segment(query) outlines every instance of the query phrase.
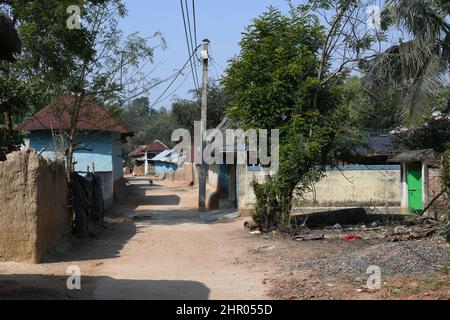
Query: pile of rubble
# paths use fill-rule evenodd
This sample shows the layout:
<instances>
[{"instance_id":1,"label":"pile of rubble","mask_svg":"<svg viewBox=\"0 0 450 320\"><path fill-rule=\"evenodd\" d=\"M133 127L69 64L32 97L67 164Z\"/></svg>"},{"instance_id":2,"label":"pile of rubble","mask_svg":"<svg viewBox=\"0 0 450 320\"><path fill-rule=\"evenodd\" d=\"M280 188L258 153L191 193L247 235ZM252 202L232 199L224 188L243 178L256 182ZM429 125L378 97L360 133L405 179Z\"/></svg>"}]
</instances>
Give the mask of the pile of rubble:
<instances>
[{"instance_id":1,"label":"pile of rubble","mask_svg":"<svg viewBox=\"0 0 450 320\"><path fill-rule=\"evenodd\" d=\"M301 269L311 269L316 275L323 276L361 276L366 275L367 268L372 265L378 266L384 275L405 275L422 274L432 272L444 272L450 265L450 249L445 243L441 243L432 238L418 241L405 241L393 243L380 243L368 246L359 246L350 251L341 252L320 258L306 261L298 261L296 265Z\"/></svg>"},{"instance_id":2,"label":"pile of rubble","mask_svg":"<svg viewBox=\"0 0 450 320\"><path fill-rule=\"evenodd\" d=\"M407 219L401 222L386 223L378 222L374 222L370 224L360 224L356 226L346 226L344 227L339 224L333 226L320 229L320 233L316 229L304 228L299 229L294 238L299 241L330 239L340 239L346 241L369 240L384 240L390 242L394 242L416 240L427 238L437 234L440 229L440 222L427 218L420 218L418 219Z\"/></svg>"}]
</instances>

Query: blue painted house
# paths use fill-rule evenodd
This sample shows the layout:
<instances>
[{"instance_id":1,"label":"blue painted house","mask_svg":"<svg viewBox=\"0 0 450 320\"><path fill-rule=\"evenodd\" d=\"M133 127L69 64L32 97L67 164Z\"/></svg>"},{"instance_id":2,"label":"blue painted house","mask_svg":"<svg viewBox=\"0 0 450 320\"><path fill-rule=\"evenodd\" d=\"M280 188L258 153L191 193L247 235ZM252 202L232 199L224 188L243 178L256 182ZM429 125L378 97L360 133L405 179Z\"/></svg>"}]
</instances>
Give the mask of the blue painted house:
<instances>
[{"instance_id":1,"label":"blue painted house","mask_svg":"<svg viewBox=\"0 0 450 320\"><path fill-rule=\"evenodd\" d=\"M101 177L103 194L106 208L112 206L114 199L121 200L121 192L125 192L125 183L123 177L123 150L122 145L128 135L132 135L131 131L118 119L114 117L98 102L91 97L78 97L81 101L80 113L77 124L77 143L74 154L75 171L81 174L94 171ZM22 123L16 130L28 132L27 147L35 150L48 158L65 158L66 143L64 138L67 134L71 123L71 117L77 96L69 94L55 100L40 111Z\"/></svg>"},{"instance_id":2,"label":"blue painted house","mask_svg":"<svg viewBox=\"0 0 450 320\"><path fill-rule=\"evenodd\" d=\"M179 156L177 151L175 150L166 150L161 153L155 157L151 159L151 161L154 165L155 169L155 174L158 176L162 176L167 173L175 172L178 168Z\"/></svg>"}]
</instances>

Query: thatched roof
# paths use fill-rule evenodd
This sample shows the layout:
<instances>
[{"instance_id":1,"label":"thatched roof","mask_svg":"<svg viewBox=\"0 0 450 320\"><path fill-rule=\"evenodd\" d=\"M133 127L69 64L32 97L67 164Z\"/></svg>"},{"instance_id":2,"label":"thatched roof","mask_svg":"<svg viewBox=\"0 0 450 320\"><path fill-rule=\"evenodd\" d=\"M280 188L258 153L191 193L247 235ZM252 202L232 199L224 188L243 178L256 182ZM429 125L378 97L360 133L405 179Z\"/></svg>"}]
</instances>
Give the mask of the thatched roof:
<instances>
[{"instance_id":1,"label":"thatched roof","mask_svg":"<svg viewBox=\"0 0 450 320\"><path fill-rule=\"evenodd\" d=\"M426 149L424 150L411 150L403 152L399 154L393 158L388 161L392 163L407 162L419 162L436 160L439 156L437 152L436 152L432 149Z\"/></svg>"},{"instance_id":2,"label":"thatched roof","mask_svg":"<svg viewBox=\"0 0 450 320\"><path fill-rule=\"evenodd\" d=\"M17 30L16 30L12 21L7 15L0 11L0 60L4 60L12 62L16 61L16 55L20 54L22 47L22 43L19 35Z\"/></svg>"}]
</instances>

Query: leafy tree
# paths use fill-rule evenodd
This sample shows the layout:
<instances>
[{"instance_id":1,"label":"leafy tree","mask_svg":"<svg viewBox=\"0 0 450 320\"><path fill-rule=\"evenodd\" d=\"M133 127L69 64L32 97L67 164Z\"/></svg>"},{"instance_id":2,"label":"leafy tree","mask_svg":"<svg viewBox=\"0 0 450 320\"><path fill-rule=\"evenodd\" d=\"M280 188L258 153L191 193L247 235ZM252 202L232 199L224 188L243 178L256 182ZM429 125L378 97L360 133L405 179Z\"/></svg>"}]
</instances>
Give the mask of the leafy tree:
<instances>
[{"instance_id":1,"label":"leafy tree","mask_svg":"<svg viewBox=\"0 0 450 320\"><path fill-rule=\"evenodd\" d=\"M171 137L172 133L176 128L176 124L172 116L171 112L163 108L156 110L153 109L149 110L149 102L148 98L144 97L135 100L128 104L124 111L120 115L129 128L133 130L135 134L128 142L125 147L128 154L139 146L149 144L155 140L159 140L169 146L171 145Z\"/></svg>"},{"instance_id":2,"label":"leafy tree","mask_svg":"<svg viewBox=\"0 0 450 320\"><path fill-rule=\"evenodd\" d=\"M189 130L193 136L193 134L195 121L200 121L201 117L201 92L194 92L194 100L177 100L172 105L172 115L179 128L183 128ZM211 82L208 91L208 119L207 128L214 128L218 126L225 116L225 111L228 106L228 98L223 88L217 82Z\"/></svg>"},{"instance_id":3,"label":"leafy tree","mask_svg":"<svg viewBox=\"0 0 450 320\"><path fill-rule=\"evenodd\" d=\"M441 154L446 151L449 145L450 139L450 116L437 112L431 117L427 119L423 125L412 129L400 128L396 134L398 138L396 148L400 150L412 150L433 149Z\"/></svg>"},{"instance_id":4,"label":"leafy tree","mask_svg":"<svg viewBox=\"0 0 450 320\"><path fill-rule=\"evenodd\" d=\"M383 17L383 26L384 30L400 29L409 40L405 41L401 39L398 43L391 46L382 53L361 66L367 74L366 81L369 89L380 94L387 88L408 85L401 104L401 118L404 124L411 126L418 125L424 122L424 117L429 117L436 104L436 95L448 81L448 75L450 63L450 26L449 22L450 6L447 0L386 0L386 7Z\"/></svg>"},{"instance_id":5,"label":"leafy tree","mask_svg":"<svg viewBox=\"0 0 450 320\"><path fill-rule=\"evenodd\" d=\"M291 10L290 15L284 15L278 10L272 7L248 27L241 42L241 54L230 62L224 82L225 88L230 98L230 107L227 111L228 116L244 129L280 129L280 171L262 184L253 183L257 200L255 220L266 229L290 225L290 211L295 193L302 193L323 176L326 164L340 155L353 140L352 117L347 107L342 103L343 93L341 75L333 76L334 80L319 84L318 75L321 66L320 51L324 44L323 29L317 18L306 10Z\"/></svg>"},{"instance_id":6,"label":"leafy tree","mask_svg":"<svg viewBox=\"0 0 450 320\"><path fill-rule=\"evenodd\" d=\"M194 121L200 121L201 115L201 93L193 92L194 96L192 100L184 99L179 99L174 101L170 110L163 108L157 110L150 109L148 97L136 99L127 104L121 112L121 117L130 128L135 132L135 136L130 140L126 147L129 152L141 145L145 145L157 139L169 146L174 144L171 141L171 135L175 129L182 128L189 130L193 138L194 132ZM228 105L228 100L224 89L217 83L211 82L208 93L208 128L215 128L223 119L225 115L224 112Z\"/></svg>"},{"instance_id":7,"label":"leafy tree","mask_svg":"<svg viewBox=\"0 0 450 320\"><path fill-rule=\"evenodd\" d=\"M9 68L11 78L18 79L33 93L16 100L27 101L26 105L31 106L29 113L41 108L55 98L69 92L73 92L77 98L67 106L60 106L71 114L71 129L58 132L67 143L65 154L67 160L69 181L73 168L73 154L77 147L77 124L81 106L86 96L95 97L113 111L129 100L139 96L161 82L142 72L143 63L152 62L154 49L159 46L164 46L164 41L157 32L152 38L144 38L136 33L126 36L119 28L119 19L126 15L126 10L122 0L51 0L47 1L27 0L13 0L9 1L0 1L8 10L16 22L23 38L24 48L22 56L17 64ZM81 10L81 21L80 28L71 29L67 27L68 14L67 7L77 5ZM154 47L149 43L155 39L159 41ZM15 95L19 90L12 90Z\"/></svg>"},{"instance_id":8,"label":"leafy tree","mask_svg":"<svg viewBox=\"0 0 450 320\"><path fill-rule=\"evenodd\" d=\"M386 90L382 96L373 95L372 93L366 90L359 77L353 76L346 81L344 86L345 102L348 103L349 108L354 112L354 116L358 119L359 127L363 130L373 132L388 132L399 126L401 122L399 119L400 111L400 105L403 90L399 88L391 88Z\"/></svg>"}]
</instances>

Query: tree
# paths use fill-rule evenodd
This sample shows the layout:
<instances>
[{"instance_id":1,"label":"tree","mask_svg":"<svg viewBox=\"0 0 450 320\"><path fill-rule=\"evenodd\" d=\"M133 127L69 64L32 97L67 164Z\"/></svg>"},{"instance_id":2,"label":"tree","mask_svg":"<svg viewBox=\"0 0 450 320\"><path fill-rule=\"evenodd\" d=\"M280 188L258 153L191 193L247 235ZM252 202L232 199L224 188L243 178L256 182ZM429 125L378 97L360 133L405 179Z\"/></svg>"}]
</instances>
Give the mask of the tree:
<instances>
[{"instance_id":1,"label":"tree","mask_svg":"<svg viewBox=\"0 0 450 320\"><path fill-rule=\"evenodd\" d=\"M0 10L0 60L4 60L12 62L16 61L16 55L20 54L22 45L20 38L12 20L2 12Z\"/></svg>"},{"instance_id":2,"label":"tree","mask_svg":"<svg viewBox=\"0 0 450 320\"><path fill-rule=\"evenodd\" d=\"M194 100L176 100L172 105L172 115L178 127L188 130L193 134L195 121L200 121L201 117L201 91L197 92L193 91L194 96ZM208 113L207 126L209 130L218 126L225 116L225 111L228 106L228 98L222 86L219 83L211 81L208 90Z\"/></svg>"},{"instance_id":3,"label":"tree","mask_svg":"<svg viewBox=\"0 0 450 320\"><path fill-rule=\"evenodd\" d=\"M60 0L40 1L15 0L1 2L6 3L24 39L24 53L12 73L15 78L22 80L33 93L34 101L30 104L39 109L57 97L72 91L76 99L71 100L69 105L59 106L61 110L67 111L71 117L70 129L57 132L66 143L64 154L67 160L68 180L73 172L73 155L79 143L77 125L81 106L87 98L95 98L114 111L126 102L141 95L161 82L142 72L144 63L152 62L154 49L165 44L159 33L149 38L145 38L136 33L126 36L119 28L119 19L126 15L126 10L121 0L106 0L76 1ZM79 28L68 28L67 21L70 16L67 12L68 7L79 6L81 17ZM156 40L157 44L152 46L151 42Z\"/></svg>"},{"instance_id":4,"label":"tree","mask_svg":"<svg viewBox=\"0 0 450 320\"><path fill-rule=\"evenodd\" d=\"M126 147L129 152L136 149L139 146L148 144L157 139L162 141L167 145L173 145L171 138L173 131L177 129L182 128L190 131L192 136L194 135L194 121L200 121L201 113L201 93L193 92L193 99L178 99L173 102L170 110L163 108L157 110L153 109L149 109L149 102L148 98L140 98L133 101L124 108L121 113L122 118L128 126L135 132L135 136L130 140ZM208 128L215 128L223 120L228 103L228 99L224 90L219 83L211 82L209 87L208 96Z\"/></svg>"},{"instance_id":5,"label":"tree","mask_svg":"<svg viewBox=\"0 0 450 320\"><path fill-rule=\"evenodd\" d=\"M394 44L362 66L367 75L365 79L369 89L381 94L386 88L403 86L407 86L401 106L401 118L404 124L411 126L420 125L426 117L430 116L436 103L436 94L447 84L450 61L450 26L449 22L450 6L447 0L387 0L382 22L384 30L391 30L400 29L409 40L400 39L398 43Z\"/></svg>"},{"instance_id":6,"label":"tree","mask_svg":"<svg viewBox=\"0 0 450 320\"><path fill-rule=\"evenodd\" d=\"M25 88L15 85L17 81L9 76L9 72L3 68L3 61L14 62L16 61L16 56L21 53L22 43L17 31L12 20L0 10L0 61L2 64L2 73L5 77L4 81L0 82L0 118L4 118L0 123L0 161L6 160L6 154L16 149L21 140L21 136L13 131L13 125L12 121L13 115L19 112L21 103L17 98L22 96L21 91L24 91Z\"/></svg>"},{"instance_id":7,"label":"tree","mask_svg":"<svg viewBox=\"0 0 450 320\"><path fill-rule=\"evenodd\" d=\"M289 226L292 201L295 193L303 193L316 181L322 177L327 164L347 147L352 139L351 116L342 102L343 94L341 75L332 76L321 64L320 52L324 45L323 28L316 17L307 10L291 10L289 15L284 15L278 10L272 7L248 27L243 36L240 55L231 61L224 79L225 88L230 98L230 107L227 111L228 116L244 129L280 129L280 171L262 184L253 183L257 200L255 220L265 229ZM323 72L334 79L323 83L319 87L318 76L321 67Z\"/></svg>"},{"instance_id":8,"label":"tree","mask_svg":"<svg viewBox=\"0 0 450 320\"><path fill-rule=\"evenodd\" d=\"M350 109L354 112L354 116L358 119L358 123L360 128L365 131L376 132L388 132L396 128L401 125L400 116L401 113L400 106L403 90L399 88L391 88L386 90L382 96L374 95L366 89L362 83L361 78L355 76L348 79L345 83L344 87L345 101Z\"/></svg>"},{"instance_id":9,"label":"tree","mask_svg":"<svg viewBox=\"0 0 450 320\"><path fill-rule=\"evenodd\" d=\"M130 139L125 147L128 154L140 146L149 144L155 140L159 140L169 146L171 145L171 137L172 133L177 127L170 111L163 108L157 110L153 109L149 109L149 102L148 98L144 97L135 100L128 104L126 108L121 112L121 117L130 129L134 131L134 136Z\"/></svg>"}]
</instances>

